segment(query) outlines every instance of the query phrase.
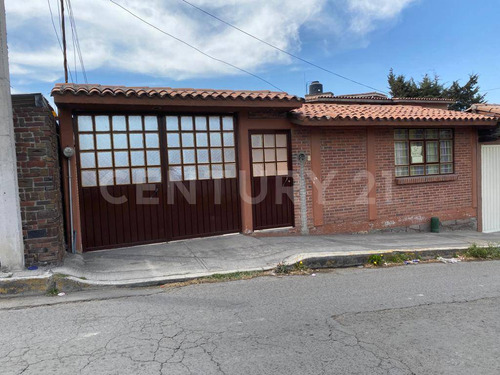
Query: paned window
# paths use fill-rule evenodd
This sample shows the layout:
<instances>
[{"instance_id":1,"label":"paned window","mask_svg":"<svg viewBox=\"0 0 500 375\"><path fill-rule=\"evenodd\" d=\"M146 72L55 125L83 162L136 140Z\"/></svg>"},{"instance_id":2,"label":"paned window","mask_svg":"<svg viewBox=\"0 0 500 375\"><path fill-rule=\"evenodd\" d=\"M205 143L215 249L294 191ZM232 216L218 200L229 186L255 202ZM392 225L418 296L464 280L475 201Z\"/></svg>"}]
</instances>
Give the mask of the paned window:
<instances>
[{"instance_id":1,"label":"paned window","mask_svg":"<svg viewBox=\"0 0 500 375\"><path fill-rule=\"evenodd\" d=\"M394 134L395 172L396 177L450 174L454 172L453 157L453 129L395 129Z\"/></svg>"},{"instance_id":2,"label":"paned window","mask_svg":"<svg viewBox=\"0 0 500 375\"><path fill-rule=\"evenodd\" d=\"M77 117L78 136L81 177L82 187L152 183L160 183L162 179L159 144L158 121L157 116L134 116L82 115Z\"/></svg>"},{"instance_id":3,"label":"paned window","mask_svg":"<svg viewBox=\"0 0 500 375\"><path fill-rule=\"evenodd\" d=\"M251 137L252 159L252 169L254 177L273 176L285 176L289 174L288 167L288 145L287 134L279 133L275 134L252 134Z\"/></svg>"},{"instance_id":4,"label":"paned window","mask_svg":"<svg viewBox=\"0 0 500 375\"><path fill-rule=\"evenodd\" d=\"M236 178L236 156L234 134L234 122L232 116L166 116L167 152L169 180L171 181Z\"/></svg>"}]
</instances>

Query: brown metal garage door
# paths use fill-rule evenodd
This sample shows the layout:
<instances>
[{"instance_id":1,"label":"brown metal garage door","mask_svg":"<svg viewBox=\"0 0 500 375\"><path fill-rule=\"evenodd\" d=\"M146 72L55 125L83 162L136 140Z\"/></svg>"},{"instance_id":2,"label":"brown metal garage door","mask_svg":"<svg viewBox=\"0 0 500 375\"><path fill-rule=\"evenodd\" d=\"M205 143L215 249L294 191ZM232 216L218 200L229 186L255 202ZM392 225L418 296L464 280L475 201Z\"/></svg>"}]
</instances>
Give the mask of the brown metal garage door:
<instances>
[{"instance_id":1,"label":"brown metal garage door","mask_svg":"<svg viewBox=\"0 0 500 375\"><path fill-rule=\"evenodd\" d=\"M106 115L79 115L76 122L77 132L78 165L83 247L85 251L236 232L240 230L240 222L235 144L234 139L233 116L166 116L132 115Z\"/></svg>"}]
</instances>

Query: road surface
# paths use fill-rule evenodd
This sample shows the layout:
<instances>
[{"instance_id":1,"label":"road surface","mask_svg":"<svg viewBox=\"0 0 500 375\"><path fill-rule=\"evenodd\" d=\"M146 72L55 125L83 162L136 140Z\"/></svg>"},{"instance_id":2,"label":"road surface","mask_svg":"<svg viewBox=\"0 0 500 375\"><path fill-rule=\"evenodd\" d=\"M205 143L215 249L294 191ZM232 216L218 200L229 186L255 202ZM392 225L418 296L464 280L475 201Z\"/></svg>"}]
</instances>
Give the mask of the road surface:
<instances>
[{"instance_id":1,"label":"road surface","mask_svg":"<svg viewBox=\"0 0 500 375\"><path fill-rule=\"evenodd\" d=\"M250 280L163 289L157 288L130 291L92 292L81 302L68 302L71 296L30 298L35 303L50 301L65 302L50 306L28 307L25 299L10 301L0 300L0 371L3 375L12 374L244 374L489 374L500 374L500 261L453 264L426 264L378 269L345 269L309 276L263 277Z\"/></svg>"}]
</instances>

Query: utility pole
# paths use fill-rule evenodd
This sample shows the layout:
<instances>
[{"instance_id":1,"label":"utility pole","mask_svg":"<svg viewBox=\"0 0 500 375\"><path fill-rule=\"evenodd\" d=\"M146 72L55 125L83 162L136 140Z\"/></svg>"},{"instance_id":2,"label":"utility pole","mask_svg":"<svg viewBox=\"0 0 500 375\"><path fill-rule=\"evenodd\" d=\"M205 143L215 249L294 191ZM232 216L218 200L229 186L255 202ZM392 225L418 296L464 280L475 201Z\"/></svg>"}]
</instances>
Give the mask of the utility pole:
<instances>
[{"instance_id":1,"label":"utility pole","mask_svg":"<svg viewBox=\"0 0 500 375\"><path fill-rule=\"evenodd\" d=\"M21 269L24 265L24 243L23 243L18 180L12 105L9 74L5 11L4 0L0 0L0 260L1 266L12 270Z\"/></svg>"},{"instance_id":2,"label":"utility pole","mask_svg":"<svg viewBox=\"0 0 500 375\"><path fill-rule=\"evenodd\" d=\"M64 11L64 0L60 0L61 10L61 16L62 36L63 51L64 61L64 65L65 83L68 83L68 74L67 61L66 40L65 20Z\"/></svg>"}]
</instances>

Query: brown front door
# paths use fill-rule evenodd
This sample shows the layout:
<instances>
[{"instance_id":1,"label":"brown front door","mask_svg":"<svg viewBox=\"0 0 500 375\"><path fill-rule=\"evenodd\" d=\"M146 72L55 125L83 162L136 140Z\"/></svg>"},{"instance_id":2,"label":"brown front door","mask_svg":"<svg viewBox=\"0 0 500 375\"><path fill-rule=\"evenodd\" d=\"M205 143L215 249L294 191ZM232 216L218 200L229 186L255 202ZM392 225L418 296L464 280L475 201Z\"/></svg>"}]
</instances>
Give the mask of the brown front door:
<instances>
[{"instance_id":1,"label":"brown front door","mask_svg":"<svg viewBox=\"0 0 500 375\"><path fill-rule=\"evenodd\" d=\"M251 160L252 166L252 192L253 224L255 230L294 226L293 183L291 157L290 131L259 131L250 133Z\"/></svg>"}]
</instances>

